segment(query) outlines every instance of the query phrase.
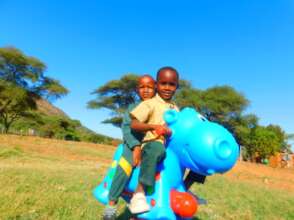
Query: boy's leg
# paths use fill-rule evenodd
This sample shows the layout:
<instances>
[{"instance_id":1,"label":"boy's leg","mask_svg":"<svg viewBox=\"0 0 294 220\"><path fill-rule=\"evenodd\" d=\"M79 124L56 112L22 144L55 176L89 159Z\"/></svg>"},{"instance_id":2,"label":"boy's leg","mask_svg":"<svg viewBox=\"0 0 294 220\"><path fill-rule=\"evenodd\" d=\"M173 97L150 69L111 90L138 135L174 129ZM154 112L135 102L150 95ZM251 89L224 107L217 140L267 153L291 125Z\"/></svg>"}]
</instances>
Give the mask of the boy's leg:
<instances>
[{"instance_id":1,"label":"boy's leg","mask_svg":"<svg viewBox=\"0 0 294 220\"><path fill-rule=\"evenodd\" d=\"M141 168L139 178L139 185L132 199L131 200L129 207L130 211L134 214L145 212L149 210L150 208L146 200L146 199L143 186L151 186L153 187L155 181L155 177L157 164L159 162L164 158L165 154L165 148L163 144L159 142L149 142L143 147L142 154Z\"/></svg>"},{"instance_id":2,"label":"boy's leg","mask_svg":"<svg viewBox=\"0 0 294 220\"><path fill-rule=\"evenodd\" d=\"M204 184L206 177L206 176L199 174L196 173L190 170L184 181L184 184L187 189L189 189L192 185L195 182L199 183Z\"/></svg>"},{"instance_id":3,"label":"boy's leg","mask_svg":"<svg viewBox=\"0 0 294 220\"><path fill-rule=\"evenodd\" d=\"M140 174L139 178L139 182L143 184L144 186L148 186L153 187L155 180L156 168L158 163L163 159L164 159L166 153L165 151L165 147L162 143L157 141L152 141L154 142L150 142L145 145L142 151L142 158Z\"/></svg>"},{"instance_id":4,"label":"boy's leg","mask_svg":"<svg viewBox=\"0 0 294 220\"><path fill-rule=\"evenodd\" d=\"M187 190L189 191L190 188L193 184L195 182L202 184L204 184L206 179L206 176L199 174L196 173L190 170L184 181L184 184ZM190 191L190 192L196 199L199 205L203 205L208 203L207 202L205 199L201 198L195 194Z\"/></svg>"},{"instance_id":5,"label":"boy's leg","mask_svg":"<svg viewBox=\"0 0 294 220\"><path fill-rule=\"evenodd\" d=\"M105 208L104 212L103 217L104 220L111 220L116 218L116 209L115 205L117 202L127 183L129 179L132 169L133 159L132 152L128 147L124 146L123 149L123 153L119 161L118 162L117 168L114 176L112 182L109 193L109 205Z\"/></svg>"},{"instance_id":6,"label":"boy's leg","mask_svg":"<svg viewBox=\"0 0 294 220\"><path fill-rule=\"evenodd\" d=\"M133 159L132 152L128 147L124 146L123 148L123 152L122 156L118 162L117 168L111 184L109 195L109 201L117 201L124 189L126 184L128 181L132 171L133 166Z\"/></svg>"}]
</instances>

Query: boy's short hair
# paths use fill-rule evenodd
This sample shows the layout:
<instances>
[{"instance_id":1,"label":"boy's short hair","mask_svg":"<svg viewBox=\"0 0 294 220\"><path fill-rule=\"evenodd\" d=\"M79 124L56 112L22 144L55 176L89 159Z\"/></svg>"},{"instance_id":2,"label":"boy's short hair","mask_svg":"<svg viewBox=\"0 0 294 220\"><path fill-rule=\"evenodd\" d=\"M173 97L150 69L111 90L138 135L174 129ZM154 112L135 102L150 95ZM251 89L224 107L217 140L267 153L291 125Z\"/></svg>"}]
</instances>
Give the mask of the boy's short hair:
<instances>
[{"instance_id":1,"label":"boy's short hair","mask_svg":"<svg viewBox=\"0 0 294 220\"><path fill-rule=\"evenodd\" d=\"M178 71L174 68L170 66L166 66L161 68L157 71L156 80L158 80L160 72L164 70L169 70L175 72L178 80L179 80L179 75Z\"/></svg>"}]
</instances>

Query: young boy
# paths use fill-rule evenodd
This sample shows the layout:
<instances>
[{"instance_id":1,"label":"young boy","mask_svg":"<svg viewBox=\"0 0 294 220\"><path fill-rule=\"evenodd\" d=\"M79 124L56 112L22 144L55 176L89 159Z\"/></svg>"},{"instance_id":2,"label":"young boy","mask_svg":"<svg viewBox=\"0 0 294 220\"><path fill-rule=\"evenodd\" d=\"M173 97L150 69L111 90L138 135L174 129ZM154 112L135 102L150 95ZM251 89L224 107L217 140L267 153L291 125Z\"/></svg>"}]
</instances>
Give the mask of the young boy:
<instances>
[{"instance_id":1,"label":"young boy","mask_svg":"<svg viewBox=\"0 0 294 220\"><path fill-rule=\"evenodd\" d=\"M130 113L132 118L131 127L136 132L146 133L146 134L143 140L144 144L142 147L142 156L141 167L138 186L130 202L129 208L132 213L136 214L148 211L150 208L146 200L144 187L148 186L153 187L155 180L155 176L157 163L161 161L165 156L164 137L156 135L155 132L161 130L166 134L170 133L170 131L166 126L163 117L164 112L169 109L174 109L178 110L178 108L171 100L178 86L179 78L178 72L173 67L162 67L157 73L157 84L156 82L157 94L153 98L142 102Z\"/></svg>"},{"instance_id":2,"label":"young boy","mask_svg":"<svg viewBox=\"0 0 294 220\"><path fill-rule=\"evenodd\" d=\"M131 130L130 125L131 121L129 112L139 104L131 104L128 109L124 115L122 126L123 138L124 143L123 150L123 154L120 160L110 189L109 196L109 203L106 207L104 211L103 218L105 220L115 220L116 216L116 206L117 202L127 183L133 167L139 165L141 160L141 144L144 134L138 133ZM142 75L138 80L137 87L137 91L138 95L142 101L152 98L155 94L155 80L151 76L147 75Z\"/></svg>"}]
</instances>

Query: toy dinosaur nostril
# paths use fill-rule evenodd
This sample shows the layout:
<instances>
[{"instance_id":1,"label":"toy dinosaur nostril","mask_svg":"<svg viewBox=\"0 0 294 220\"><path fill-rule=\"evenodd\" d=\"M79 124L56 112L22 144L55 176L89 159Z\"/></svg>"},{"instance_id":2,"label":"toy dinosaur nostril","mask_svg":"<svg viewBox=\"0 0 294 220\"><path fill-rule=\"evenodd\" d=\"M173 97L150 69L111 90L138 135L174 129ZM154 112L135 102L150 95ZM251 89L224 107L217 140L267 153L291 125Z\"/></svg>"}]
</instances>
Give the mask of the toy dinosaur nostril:
<instances>
[{"instance_id":1,"label":"toy dinosaur nostril","mask_svg":"<svg viewBox=\"0 0 294 220\"><path fill-rule=\"evenodd\" d=\"M214 145L214 149L216 156L223 160L227 159L231 156L232 152L232 147L228 141L224 140L217 140Z\"/></svg>"}]
</instances>

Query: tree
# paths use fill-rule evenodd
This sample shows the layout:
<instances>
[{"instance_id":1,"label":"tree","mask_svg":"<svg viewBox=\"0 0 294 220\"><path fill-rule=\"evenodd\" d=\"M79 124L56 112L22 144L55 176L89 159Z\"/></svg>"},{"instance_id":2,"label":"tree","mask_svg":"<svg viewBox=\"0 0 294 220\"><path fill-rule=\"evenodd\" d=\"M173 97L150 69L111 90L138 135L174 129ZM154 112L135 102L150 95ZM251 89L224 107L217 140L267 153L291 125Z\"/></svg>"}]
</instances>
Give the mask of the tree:
<instances>
[{"instance_id":1,"label":"tree","mask_svg":"<svg viewBox=\"0 0 294 220\"><path fill-rule=\"evenodd\" d=\"M272 155L273 155L277 152L280 152L281 149L279 141L279 138L275 132L271 129L267 127L261 126L257 126L251 136L251 140L248 148L250 156L253 158L256 152L262 159L265 159Z\"/></svg>"},{"instance_id":2,"label":"tree","mask_svg":"<svg viewBox=\"0 0 294 220\"><path fill-rule=\"evenodd\" d=\"M246 114L244 115L242 114L230 119L228 123L230 127L230 131L232 132L241 148L242 158L245 160L250 160L251 158L250 149L249 149L251 141L251 137L254 130L258 125L258 118L256 115L252 114Z\"/></svg>"},{"instance_id":3,"label":"tree","mask_svg":"<svg viewBox=\"0 0 294 220\"><path fill-rule=\"evenodd\" d=\"M267 126L267 129L273 131L276 135L278 137L279 147L281 150L282 151L286 152L290 152L290 149L287 143L287 135L283 129L278 125L275 125L271 124Z\"/></svg>"},{"instance_id":4,"label":"tree","mask_svg":"<svg viewBox=\"0 0 294 220\"><path fill-rule=\"evenodd\" d=\"M179 88L175 95L174 99L180 108L189 106L197 109L203 115L210 120L221 124L233 133L239 144L245 147L248 157L253 157L256 153L265 158L282 149L285 144L285 134L279 126L272 125L267 127L258 126L258 117L253 114L243 114L249 104L249 100L241 93L229 86L217 86L203 90L197 89L192 87L191 83L185 80L180 80ZM128 74L123 76L118 80L113 80L98 88L92 93L98 97L88 103L88 108L96 109L105 108L111 111L111 117L103 121L103 123L109 123L119 127L122 121L122 116L128 105L138 100L136 93L136 86L138 75Z\"/></svg>"},{"instance_id":5,"label":"tree","mask_svg":"<svg viewBox=\"0 0 294 220\"><path fill-rule=\"evenodd\" d=\"M204 116L210 120L221 124L231 131L235 136L239 144L244 144L246 143L252 128L256 126L258 118L254 115L243 115L243 111L248 106L249 102L244 96L244 95L238 92L233 88L229 86L217 86L210 88L206 90L201 90L193 88L190 84L184 81L183 85L177 93L175 97L176 103L181 107L185 107L187 106L195 108Z\"/></svg>"},{"instance_id":6,"label":"tree","mask_svg":"<svg viewBox=\"0 0 294 220\"><path fill-rule=\"evenodd\" d=\"M190 107L195 108L199 111L203 105L202 97L203 91L193 88L189 82L185 80L180 80L178 91L176 93L174 99L177 104L180 108L186 107Z\"/></svg>"},{"instance_id":7,"label":"tree","mask_svg":"<svg viewBox=\"0 0 294 220\"><path fill-rule=\"evenodd\" d=\"M60 82L52 78L45 76L44 73L47 69L45 64L38 59L37 58L25 55L22 51L13 47L4 47L0 49L0 79L10 82L21 87L25 89L33 94L37 95L52 101L53 100L61 97L67 94L68 90L60 84Z\"/></svg>"},{"instance_id":8,"label":"tree","mask_svg":"<svg viewBox=\"0 0 294 220\"><path fill-rule=\"evenodd\" d=\"M120 127L122 120L122 115L127 108L129 104L133 103L139 100L139 99L136 93L136 87L138 76L134 74L128 74L123 76L118 80L112 80L108 82L104 85L96 89L92 94L97 96L95 99L88 102L87 107L91 109L98 109L105 108L111 111L111 117L103 121L102 123L108 123L118 127Z\"/></svg>"},{"instance_id":9,"label":"tree","mask_svg":"<svg viewBox=\"0 0 294 220\"><path fill-rule=\"evenodd\" d=\"M92 94L98 96L93 100L89 101L87 107L91 109L98 109L105 108L111 111L111 117L103 121L102 123L106 123L111 124L117 127L120 127L122 120L122 115L125 111L127 109L128 105L133 103L139 100L139 97L137 96L136 89L137 81L139 76L134 74L127 74L116 80L112 80L108 82L104 85L96 89ZM188 81L184 80L180 80L179 91L184 91L192 89L191 85ZM185 94L181 96L181 92L176 100L177 101L181 102L182 106L188 105L192 99L187 101L185 98Z\"/></svg>"},{"instance_id":10,"label":"tree","mask_svg":"<svg viewBox=\"0 0 294 220\"><path fill-rule=\"evenodd\" d=\"M258 125L258 118L257 116L253 114L249 114L243 115L242 114L235 117L230 119L230 120L228 123L230 127L230 128L235 136L239 145L246 147L250 144L250 141L252 133L254 130Z\"/></svg>"},{"instance_id":11,"label":"tree","mask_svg":"<svg viewBox=\"0 0 294 220\"><path fill-rule=\"evenodd\" d=\"M232 118L238 117L248 106L249 102L244 95L238 92L233 88L229 86L215 86L204 91L202 97L203 101L203 105L201 107L201 111L209 120L214 121L225 124Z\"/></svg>"},{"instance_id":12,"label":"tree","mask_svg":"<svg viewBox=\"0 0 294 220\"><path fill-rule=\"evenodd\" d=\"M176 95L175 101L182 107L191 106L197 108L200 113L210 120L215 121L219 123L226 124L233 118L238 118L244 110L248 106L249 102L242 94L238 92L233 88L229 86L217 86L210 88L206 90L201 90L193 88L187 83Z\"/></svg>"},{"instance_id":13,"label":"tree","mask_svg":"<svg viewBox=\"0 0 294 220\"><path fill-rule=\"evenodd\" d=\"M28 111L34 109L36 109L36 104L34 100L28 91L13 84L0 79L0 123L3 124L5 133L8 133L10 126L17 120L21 117L26 117L30 115Z\"/></svg>"}]
</instances>

